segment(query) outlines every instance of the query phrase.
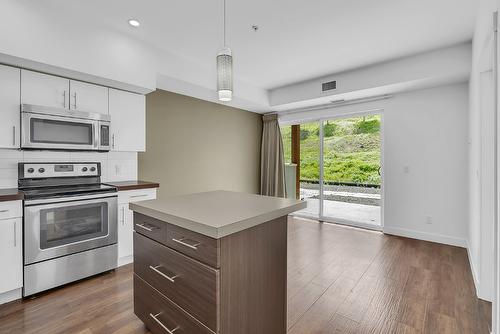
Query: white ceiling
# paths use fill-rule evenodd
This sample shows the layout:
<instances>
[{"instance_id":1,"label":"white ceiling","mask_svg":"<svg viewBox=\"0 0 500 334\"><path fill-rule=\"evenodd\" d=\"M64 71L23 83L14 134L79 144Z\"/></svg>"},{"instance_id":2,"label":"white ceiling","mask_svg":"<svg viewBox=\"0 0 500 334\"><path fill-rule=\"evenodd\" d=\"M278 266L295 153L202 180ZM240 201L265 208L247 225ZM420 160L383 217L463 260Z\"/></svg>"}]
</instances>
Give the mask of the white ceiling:
<instances>
[{"instance_id":1,"label":"white ceiling","mask_svg":"<svg viewBox=\"0 0 500 334\"><path fill-rule=\"evenodd\" d=\"M240 79L258 87L269 89L315 77L453 44L472 38L475 18L479 1L473 0L331 0L318 1L289 0L227 0L228 42L235 55L235 73ZM222 44L221 37L221 0L87 0L83 1L49 0L44 2L52 5L54 9L65 15L88 16L90 22L95 21L135 36L157 47L179 55L205 66L214 66L214 56ZM139 29L131 29L125 21L132 17L138 18L142 24ZM260 29L256 34L250 27L256 23Z\"/></svg>"},{"instance_id":2,"label":"white ceiling","mask_svg":"<svg viewBox=\"0 0 500 334\"><path fill-rule=\"evenodd\" d=\"M233 49L235 79L263 91L305 80L458 43L472 38L479 0L251 0L227 0L228 45ZM82 0L78 1L56 0L24 0L41 13L51 11L68 20L72 20L122 33L142 42L160 55L165 52L180 59L184 59L196 69L201 82L215 85L215 56L222 43L222 0ZM158 75L171 75L180 80L193 81L191 76L182 77L183 68L166 59L164 64L158 65ZM131 28L127 23L128 18L136 18L142 23L139 29ZM259 26L258 33L251 30L253 23Z\"/></svg>"}]
</instances>

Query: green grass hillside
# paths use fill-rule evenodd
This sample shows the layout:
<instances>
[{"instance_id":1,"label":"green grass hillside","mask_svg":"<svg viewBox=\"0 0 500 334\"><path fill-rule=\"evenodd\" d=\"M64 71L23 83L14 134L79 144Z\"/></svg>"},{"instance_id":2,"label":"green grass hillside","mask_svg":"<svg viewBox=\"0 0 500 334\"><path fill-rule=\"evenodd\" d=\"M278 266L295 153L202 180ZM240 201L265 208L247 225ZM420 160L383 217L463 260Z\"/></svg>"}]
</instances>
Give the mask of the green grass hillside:
<instances>
[{"instance_id":1,"label":"green grass hillside","mask_svg":"<svg viewBox=\"0 0 500 334\"><path fill-rule=\"evenodd\" d=\"M380 165L380 115L360 117L327 121L324 124L324 154L325 158L324 165L324 180L329 181L375 184L380 185L380 177L377 172ZM301 180L319 180L319 123L301 124ZM291 158L291 126L285 126L281 128L285 154L285 161L289 162Z\"/></svg>"}]
</instances>

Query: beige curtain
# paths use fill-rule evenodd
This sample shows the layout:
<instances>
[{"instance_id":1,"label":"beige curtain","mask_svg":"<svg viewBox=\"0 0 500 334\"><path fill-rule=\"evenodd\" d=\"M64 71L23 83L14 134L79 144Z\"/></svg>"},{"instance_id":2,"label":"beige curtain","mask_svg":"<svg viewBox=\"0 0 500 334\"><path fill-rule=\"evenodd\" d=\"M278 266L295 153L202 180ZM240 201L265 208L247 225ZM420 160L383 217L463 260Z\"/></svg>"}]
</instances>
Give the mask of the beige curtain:
<instances>
[{"instance_id":1,"label":"beige curtain","mask_svg":"<svg viewBox=\"0 0 500 334\"><path fill-rule=\"evenodd\" d=\"M277 115L263 115L263 128L261 154L261 194L269 196L282 197L286 196L285 186L284 163L284 155L282 139Z\"/></svg>"}]
</instances>

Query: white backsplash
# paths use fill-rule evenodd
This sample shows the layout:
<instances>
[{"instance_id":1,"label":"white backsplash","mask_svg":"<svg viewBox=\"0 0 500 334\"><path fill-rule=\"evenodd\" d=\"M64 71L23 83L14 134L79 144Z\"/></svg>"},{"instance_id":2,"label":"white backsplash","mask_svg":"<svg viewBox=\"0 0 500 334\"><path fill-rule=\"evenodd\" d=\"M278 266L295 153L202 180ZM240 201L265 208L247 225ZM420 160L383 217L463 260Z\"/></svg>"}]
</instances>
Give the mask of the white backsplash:
<instances>
[{"instance_id":1,"label":"white backsplash","mask_svg":"<svg viewBox=\"0 0 500 334\"><path fill-rule=\"evenodd\" d=\"M101 179L103 182L131 180L137 180L137 152L110 152L106 153L100 152L74 152L52 151L25 151L4 149L0 149L0 188L17 188L18 169L17 164L20 162L100 162L102 173Z\"/></svg>"}]
</instances>

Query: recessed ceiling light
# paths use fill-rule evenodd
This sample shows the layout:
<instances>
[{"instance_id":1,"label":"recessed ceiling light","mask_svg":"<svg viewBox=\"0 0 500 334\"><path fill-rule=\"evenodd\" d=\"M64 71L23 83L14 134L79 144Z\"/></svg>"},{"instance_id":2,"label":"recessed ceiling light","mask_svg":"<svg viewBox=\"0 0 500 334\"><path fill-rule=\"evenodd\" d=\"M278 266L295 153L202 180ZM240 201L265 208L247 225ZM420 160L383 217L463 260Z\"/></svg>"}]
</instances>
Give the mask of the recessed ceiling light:
<instances>
[{"instance_id":1,"label":"recessed ceiling light","mask_svg":"<svg viewBox=\"0 0 500 334\"><path fill-rule=\"evenodd\" d=\"M140 22L138 20L134 19L129 19L128 22L130 26L135 27L135 28L140 26Z\"/></svg>"}]
</instances>

